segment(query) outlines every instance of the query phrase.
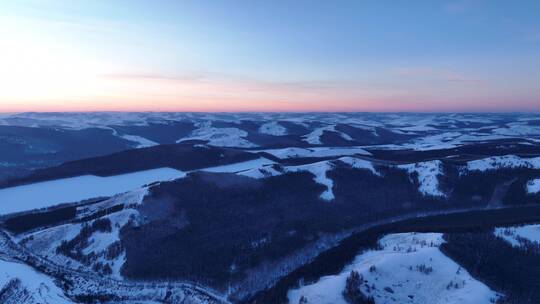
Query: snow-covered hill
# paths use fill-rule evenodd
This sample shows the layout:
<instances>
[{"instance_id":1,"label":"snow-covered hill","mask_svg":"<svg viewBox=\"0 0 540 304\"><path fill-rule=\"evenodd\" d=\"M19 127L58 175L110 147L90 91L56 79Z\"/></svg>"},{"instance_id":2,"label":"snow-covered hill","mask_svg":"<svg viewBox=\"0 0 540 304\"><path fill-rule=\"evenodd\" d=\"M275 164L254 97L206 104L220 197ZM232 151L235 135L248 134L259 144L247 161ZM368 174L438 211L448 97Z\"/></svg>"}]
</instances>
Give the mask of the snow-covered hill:
<instances>
[{"instance_id":1,"label":"snow-covered hill","mask_svg":"<svg viewBox=\"0 0 540 304\"><path fill-rule=\"evenodd\" d=\"M43 274L37 272L27 265L12 261L7 261L0 259L0 303L9 304L17 304L21 303L30 304L71 304L75 303L66 297L63 290L55 284L54 279Z\"/></svg>"},{"instance_id":2,"label":"snow-covered hill","mask_svg":"<svg viewBox=\"0 0 540 304\"><path fill-rule=\"evenodd\" d=\"M440 233L406 233L386 236L379 241L381 249L369 251L360 254L355 258L354 262L337 275L323 277L317 282L289 291L289 303L300 303L300 298L304 297L308 303L327 304L348 304L342 294L345 289L347 277L354 271L360 274L361 280L357 287L366 297L372 297L376 304L405 303L442 303L446 304L455 303L485 304L493 303L498 297L497 293L491 290L484 284L474 279L469 273L443 254L438 248L443 241Z\"/></svg>"}]
</instances>

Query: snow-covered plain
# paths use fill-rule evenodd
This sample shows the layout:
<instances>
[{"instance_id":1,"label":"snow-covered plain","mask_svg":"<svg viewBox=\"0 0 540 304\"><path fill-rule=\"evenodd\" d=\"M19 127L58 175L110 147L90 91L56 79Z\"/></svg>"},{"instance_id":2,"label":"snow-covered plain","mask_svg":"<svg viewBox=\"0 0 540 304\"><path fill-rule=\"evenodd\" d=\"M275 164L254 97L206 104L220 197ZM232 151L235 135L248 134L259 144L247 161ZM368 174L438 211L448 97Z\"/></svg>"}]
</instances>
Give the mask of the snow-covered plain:
<instances>
[{"instance_id":1,"label":"snow-covered plain","mask_svg":"<svg viewBox=\"0 0 540 304\"><path fill-rule=\"evenodd\" d=\"M288 294L289 303L297 304L303 295L309 303L326 304L347 304L342 295L346 280L353 269L362 275L365 281L360 288L363 293L374 298L376 304L414 303L423 304L430 303L459 304L487 304L498 297L497 293L491 290L484 284L476 280L464 269L443 254L438 248L443 241L441 233L404 233L385 236L379 242L383 249L368 251L357 256L352 264L348 265L341 273L320 278L317 282L290 290Z\"/></svg>"},{"instance_id":2,"label":"snow-covered plain","mask_svg":"<svg viewBox=\"0 0 540 304\"><path fill-rule=\"evenodd\" d=\"M5 214L47 207L64 203L77 202L83 200L97 197L110 196L132 190L144 185L158 181L162 181L184 177L185 173L176 169L166 168L155 169L107 177L101 177L89 175L75 177L42 182L2 189L0 191L0 214Z\"/></svg>"}]
</instances>

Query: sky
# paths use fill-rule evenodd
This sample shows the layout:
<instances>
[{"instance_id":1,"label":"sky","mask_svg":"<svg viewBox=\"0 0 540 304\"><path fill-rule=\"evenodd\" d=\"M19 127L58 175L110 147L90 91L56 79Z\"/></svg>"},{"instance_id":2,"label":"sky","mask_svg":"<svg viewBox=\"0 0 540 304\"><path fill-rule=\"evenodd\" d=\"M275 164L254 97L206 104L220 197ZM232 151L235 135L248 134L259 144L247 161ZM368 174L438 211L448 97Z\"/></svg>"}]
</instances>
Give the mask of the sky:
<instances>
[{"instance_id":1,"label":"sky","mask_svg":"<svg viewBox=\"0 0 540 304\"><path fill-rule=\"evenodd\" d=\"M491 0L414 0L347 0L325 1L309 0L269 1L247 0L183 0L179 1L97 0L0 0L0 112L43 111L352 111L475 112L540 111L540 0L505 1Z\"/></svg>"}]
</instances>

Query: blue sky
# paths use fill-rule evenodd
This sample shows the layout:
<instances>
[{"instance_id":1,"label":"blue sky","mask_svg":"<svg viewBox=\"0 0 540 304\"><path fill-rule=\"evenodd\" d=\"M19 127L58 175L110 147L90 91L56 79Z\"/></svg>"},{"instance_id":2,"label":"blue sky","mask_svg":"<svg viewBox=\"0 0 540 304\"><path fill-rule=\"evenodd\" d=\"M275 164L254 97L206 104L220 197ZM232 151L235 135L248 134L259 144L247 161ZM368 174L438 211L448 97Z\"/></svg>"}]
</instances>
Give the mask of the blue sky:
<instances>
[{"instance_id":1,"label":"blue sky","mask_svg":"<svg viewBox=\"0 0 540 304\"><path fill-rule=\"evenodd\" d=\"M0 52L0 80L8 88L0 91L0 111L47 110L119 110L300 111L304 110L397 111L539 111L540 105L540 1L312 1L22 1L0 1L0 23L4 46Z\"/></svg>"}]
</instances>

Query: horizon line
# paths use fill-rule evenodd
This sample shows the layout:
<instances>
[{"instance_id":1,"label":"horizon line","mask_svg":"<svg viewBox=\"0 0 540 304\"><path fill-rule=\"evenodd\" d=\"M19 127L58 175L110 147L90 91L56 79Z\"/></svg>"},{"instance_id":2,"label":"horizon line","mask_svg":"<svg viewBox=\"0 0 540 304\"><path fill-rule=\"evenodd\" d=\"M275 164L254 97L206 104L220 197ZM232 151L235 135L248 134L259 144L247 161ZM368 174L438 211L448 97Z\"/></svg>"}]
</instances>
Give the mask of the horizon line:
<instances>
[{"instance_id":1,"label":"horizon line","mask_svg":"<svg viewBox=\"0 0 540 304\"><path fill-rule=\"evenodd\" d=\"M250 114L264 113L271 114L299 114L320 113L320 114L327 113L356 113L375 114L379 113L394 114L540 114L540 110L532 110L534 111L527 110L505 111L477 111L473 110L465 111L411 111L406 110L400 111L363 111L359 110L357 111L353 110L333 111L332 110L326 111L322 110L302 111L278 111L210 111L184 111L180 110L176 111L172 110L94 110L77 110L55 111L0 111L0 114L6 115L7 114L18 114L37 113L41 114L64 113L178 113L193 114L214 113L218 114L223 113Z\"/></svg>"}]
</instances>

